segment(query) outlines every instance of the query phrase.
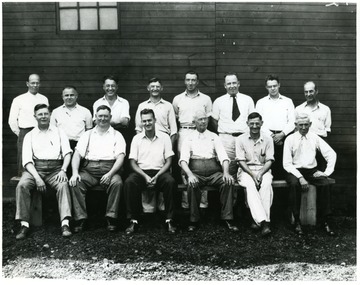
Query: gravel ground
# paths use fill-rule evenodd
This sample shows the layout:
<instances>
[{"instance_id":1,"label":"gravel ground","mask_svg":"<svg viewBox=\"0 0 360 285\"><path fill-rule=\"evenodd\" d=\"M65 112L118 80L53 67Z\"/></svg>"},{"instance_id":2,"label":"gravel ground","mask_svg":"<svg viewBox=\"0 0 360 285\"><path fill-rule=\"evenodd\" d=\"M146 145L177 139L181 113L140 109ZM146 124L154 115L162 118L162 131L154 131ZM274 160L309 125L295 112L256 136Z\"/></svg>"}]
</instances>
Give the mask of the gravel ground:
<instances>
[{"instance_id":1,"label":"gravel ground","mask_svg":"<svg viewBox=\"0 0 360 285\"><path fill-rule=\"evenodd\" d=\"M329 237L318 227L304 227L305 234L302 238L295 235L292 228L280 217L274 216L272 223L272 236L264 238L250 230L245 214L237 222L241 232L234 234L228 232L220 222L217 214L207 216L199 230L191 234L186 231L188 217L186 213L177 216L178 233L172 236L166 232L158 215L144 215L139 231L130 237L125 235L124 230L127 224L122 219L119 232L109 233L105 230L104 219L98 215L90 216L90 228L83 233L74 235L68 239L60 237L58 217L49 213L45 213L46 218L42 227L33 229L28 238L19 242L14 239L19 226L13 221L15 206L13 202L3 202L2 279L9 282L43 280L109 280L184 281L188 280L205 281L231 281L236 280L249 281L253 280L268 281L307 281L311 280L332 281L356 281L356 218L347 216L335 216L334 221L334 228L338 234L334 237Z\"/></svg>"}]
</instances>

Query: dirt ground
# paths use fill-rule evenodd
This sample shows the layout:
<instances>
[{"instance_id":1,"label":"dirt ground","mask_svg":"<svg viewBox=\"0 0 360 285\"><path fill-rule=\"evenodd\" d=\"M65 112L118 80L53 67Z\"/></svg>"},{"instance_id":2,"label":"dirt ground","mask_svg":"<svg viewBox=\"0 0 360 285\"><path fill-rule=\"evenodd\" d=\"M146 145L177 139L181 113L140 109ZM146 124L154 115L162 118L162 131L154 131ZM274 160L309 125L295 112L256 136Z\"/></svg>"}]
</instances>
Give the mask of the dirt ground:
<instances>
[{"instance_id":1,"label":"dirt ground","mask_svg":"<svg viewBox=\"0 0 360 285\"><path fill-rule=\"evenodd\" d=\"M66 239L61 237L57 214L46 212L43 226L32 230L28 238L19 242L14 239L19 226L14 222L15 202L3 202L3 228L2 277L8 280L16 278L103 280L204 280L208 281L253 280L289 280L311 280L356 281L356 218L347 216L335 216L333 226L337 233L336 237L329 237L318 227L304 226L305 234L302 238L295 235L291 226L280 216L272 219L272 235L266 239L249 229L248 218L240 218L236 220L240 229L239 233L228 233L216 214L208 212L199 230L191 234L186 231L188 217L187 213L178 213L176 221L178 228L178 233L174 235L168 234L163 227L163 220L160 214L150 214L144 215L138 232L130 237L123 232L127 225L125 220L121 220L119 232L107 233L105 226L105 221L96 213L89 218L90 225L89 230Z\"/></svg>"}]
</instances>

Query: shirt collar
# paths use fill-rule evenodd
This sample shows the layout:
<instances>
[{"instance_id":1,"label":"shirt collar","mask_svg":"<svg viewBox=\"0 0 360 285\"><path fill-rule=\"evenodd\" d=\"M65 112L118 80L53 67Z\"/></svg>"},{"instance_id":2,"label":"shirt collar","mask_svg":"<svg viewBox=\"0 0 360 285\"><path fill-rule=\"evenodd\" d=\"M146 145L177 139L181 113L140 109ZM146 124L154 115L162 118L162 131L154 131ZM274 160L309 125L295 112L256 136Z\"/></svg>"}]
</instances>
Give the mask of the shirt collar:
<instances>
[{"instance_id":1,"label":"shirt collar","mask_svg":"<svg viewBox=\"0 0 360 285\"><path fill-rule=\"evenodd\" d=\"M317 109L320 108L320 103L318 100L316 103L316 107L313 109ZM306 104L303 106L307 107L308 105L308 103L307 102L303 103Z\"/></svg>"},{"instance_id":2,"label":"shirt collar","mask_svg":"<svg viewBox=\"0 0 360 285\"><path fill-rule=\"evenodd\" d=\"M239 92L235 95L234 96L236 99L240 94L240 92ZM229 95L229 99L230 98L234 97L228 93L226 94Z\"/></svg>"},{"instance_id":3,"label":"shirt collar","mask_svg":"<svg viewBox=\"0 0 360 285\"><path fill-rule=\"evenodd\" d=\"M193 97L197 97L200 96L200 92L201 91L197 90L197 94ZM186 89L184 93L186 95L184 96L190 97L187 92L187 91Z\"/></svg>"},{"instance_id":4,"label":"shirt collar","mask_svg":"<svg viewBox=\"0 0 360 285\"><path fill-rule=\"evenodd\" d=\"M260 131L260 135L259 138L254 142L256 143L264 141L263 133L264 132ZM252 137L250 135L250 131L248 131L247 135L250 141L251 139L253 141Z\"/></svg>"},{"instance_id":5,"label":"shirt collar","mask_svg":"<svg viewBox=\"0 0 360 285\"><path fill-rule=\"evenodd\" d=\"M140 136L144 139L150 140L151 141L153 141L160 136L158 136L158 132L159 131L155 130L155 134L153 140L151 140L146 136L145 130L144 130L141 132L142 136Z\"/></svg>"},{"instance_id":6,"label":"shirt collar","mask_svg":"<svg viewBox=\"0 0 360 285\"><path fill-rule=\"evenodd\" d=\"M77 104L73 107L76 108L78 107L78 103L75 103ZM68 109L65 105L64 103L62 106L63 108L67 108Z\"/></svg>"},{"instance_id":7,"label":"shirt collar","mask_svg":"<svg viewBox=\"0 0 360 285\"><path fill-rule=\"evenodd\" d=\"M121 102L124 100L122 98L117 95L116 96L117 98L116 99L117 101ZM106 98L105 94L102 98L102 99L107 101Z\"/></svg>"},{"instance_id":8,"label":"shirt collar","mask_svg":"<svg viewBox=\"0 0 360 285\"><path fill-rule=\"evenodd\" d=\"M94 133L99 133L98 130L99 127L97 125L93 130ZM113 128L111 125L105 133L109 133L112 128L113 130Z\"/></svg>"},{"instance_id":9,"label":"shirt collar","mask_svg":"<svg viewBox=\"0 0 360 285\"><path fill-rule=\"evenodd\" d=\"M279 96L278 99L283 99L283 94L282 96L279 92ZM271 94L268 94L268 98L269 100L272 99L270 95Z\"/></svg>"},{"instance_id":10,"label":"shirt collar","mask_svg":"<svg viewBox=\"0 0 360 285\"><path fill-rule=\"evenodd\" d=\"M164 103L164 101L162 97L158 102L154 103L150 100L152 99L150 97L147 101L147 103L151 103L155 104Z\"/></svg>"},{"instance_id":11,"label":"shirt collar","mask_svg":"<svg viewBox=\"0 0 360 285\"><path fill-rule=\"evenodd\" d=\"M54 131L55 130L55 126L51 124L50 124L46 132L50 131ZM38 134L41 132L45 132L41 130L40 130L38 126L36 126L35 128L34 126L34 131Z\"/></svg>"}]
</instances>

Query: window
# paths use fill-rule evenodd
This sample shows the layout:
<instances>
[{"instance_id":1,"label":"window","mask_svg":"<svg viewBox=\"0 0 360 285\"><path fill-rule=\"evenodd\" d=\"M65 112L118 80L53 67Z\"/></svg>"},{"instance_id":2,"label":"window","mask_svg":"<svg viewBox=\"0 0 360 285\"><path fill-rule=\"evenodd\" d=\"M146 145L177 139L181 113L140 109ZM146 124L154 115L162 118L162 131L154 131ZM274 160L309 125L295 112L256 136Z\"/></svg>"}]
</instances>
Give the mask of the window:
<instances>
[{"instance_id":1,"label":"window","mask_svg":"<svg viewBox=\"0 0 360 285\"><path fill-rule=\"evenodd\" d=\"M114 30L118 30L118 7L116 2L59 2L58 7L59 31L93 31Z\"/></svg>"}]
</instances>

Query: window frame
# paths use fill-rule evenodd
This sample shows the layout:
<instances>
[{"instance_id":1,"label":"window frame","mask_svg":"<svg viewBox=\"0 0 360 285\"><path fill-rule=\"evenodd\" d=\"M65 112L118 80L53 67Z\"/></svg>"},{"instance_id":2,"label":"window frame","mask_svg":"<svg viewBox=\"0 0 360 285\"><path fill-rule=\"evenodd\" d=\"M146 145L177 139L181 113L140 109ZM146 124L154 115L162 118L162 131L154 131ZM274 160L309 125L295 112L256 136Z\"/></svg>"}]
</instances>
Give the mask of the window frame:
<instances>
[{"instance_id":1,"label":"window frame","mask_svg":"<svg viewBox=\"0 0 360 285\"><path fill-rule=\"evenodd\" d=\"M99 6L99 2L95 2L98 4L95 6L79 6L79 2L76 2L78 6L74 7L70 7L66 8L61 8L58 1L56 4L55 2L56 8L56 33L59 34L100 34L98 33L105 34L120 34L120 7L119 2L116 2L116 6ZM80 9L78 8L96 8L97 10L98 24L98 28L100 28L100 17L99 8L105 8L107 7L112 8L116 8L117 10L117 14L118 28L113 30L103 30L99 29L95 30L80 30L80 18L79 13ZM78 13L78 29L76 30L61 30L60 27L60 10L65 9L75 9L76 7L76 9Z\"/></svg>"}]
</instances>

